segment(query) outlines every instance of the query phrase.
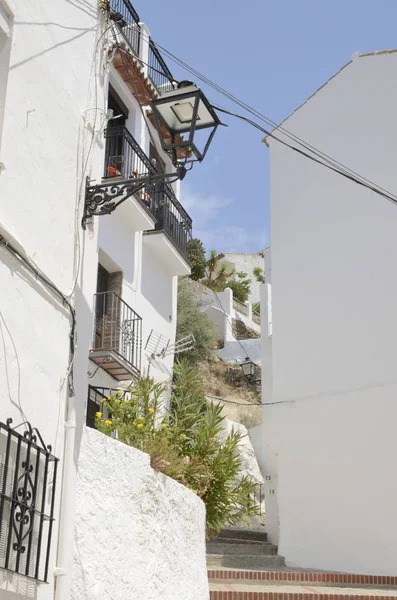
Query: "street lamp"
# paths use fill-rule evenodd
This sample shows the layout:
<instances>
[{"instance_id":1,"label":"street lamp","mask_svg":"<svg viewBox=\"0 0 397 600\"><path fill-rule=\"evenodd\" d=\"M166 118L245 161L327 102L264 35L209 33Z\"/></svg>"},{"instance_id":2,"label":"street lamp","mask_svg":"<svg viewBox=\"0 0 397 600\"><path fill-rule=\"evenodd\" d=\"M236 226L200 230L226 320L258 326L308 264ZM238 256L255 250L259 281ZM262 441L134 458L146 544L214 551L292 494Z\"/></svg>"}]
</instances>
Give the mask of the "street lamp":
<instances>
[{"instance_id":1,"label":"street lamp","mask_svg":"<svg viewBox=\"0 0 397 600\"><path fill-rule=\"evenodd\" d=\"M178 84L177 89L168 91L158 99L150 103L154 118L156 128L158 132L164 127L168 133L167 137L160 135L160 140L164 151L171 155L173 164L177 164L177 149L184 149L195 157L184 162L202 161L204 158L218 126L222 124L217 114L201 90L196 85L189 81L183 81ZM211 130L202 150L200 150L194 140L196 132L205 129ZM186 140L181 136L186 133Z\"/></svg>"},{"instance_id":2,"label":"street lamp","mask_svg":"<svg viewBox=\"0 0 397 600\"><path fill-rule=\"evenodd\" d=\"M242 369L243 373L247 380L251 383L255 383L256 381L256 367L255 362L251 361L249 357L246 357L245 359L240 365Z\"/></svg>"},{"instance_id":3,"label":"street lamp","mask_svg":"<svg viewBox=\"0 0 397 600\"><path fill-rule=\"evenodd\" d=\"M171 157L176 172L170 173L160 173L153 163L147 167L147 171L143 173L134 172L127 178L117 181L113 180L93 186L87 177L86 185L85 207L82 224L85 229L87 220L94 215L110 214L123 202L133 195L147 188L151 189L155 184L172 183L185 177L187 170L185 164L197 161L202 161L208 149L217 128L221 123L219 118L202 91L190 82L183 81L178 84L178 88L164 94L150 103L154 118L155 125L163 148ZM194 141L196 131L207 130L212 130L201 152ZM180 154L185 156L184 160L177 159ZM182 134L187 134L185 140Z\"/></svg>"}]
</instances>

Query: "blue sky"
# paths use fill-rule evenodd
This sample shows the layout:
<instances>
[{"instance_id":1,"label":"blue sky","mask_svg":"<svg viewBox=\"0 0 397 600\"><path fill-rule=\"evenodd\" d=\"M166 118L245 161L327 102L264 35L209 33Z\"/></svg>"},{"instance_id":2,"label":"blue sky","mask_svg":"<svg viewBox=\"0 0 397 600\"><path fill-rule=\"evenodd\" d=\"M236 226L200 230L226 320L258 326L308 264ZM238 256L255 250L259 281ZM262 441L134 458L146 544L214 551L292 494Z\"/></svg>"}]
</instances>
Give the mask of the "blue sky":
<instances>
[{"instance_id":1,"label":"blue sky","mask_svg":"<svg viewBox=\"0 0 397 600\"><path fill-rule=\"evenodd\" d=\"M173 0L131 0L142 20L148 25L153 39L205 75L278 123L349 60L355 51L366 52L396 47L397 0L248 0L241 2L222 0L200 0L196 2L184 2ZM181 200L194 220L194 234L202 239L207 250L246 252L258 251L269 244L269 183L268 150L261 142L261 133L243 122L225 115L223 119L229 127L219 129L203 164L196 164L183 183ZM243 112L214 91L199 84L211 101L235 112ZM193 79L168 59L168 64L176 79Z\"/></svg>"}]
</instances>

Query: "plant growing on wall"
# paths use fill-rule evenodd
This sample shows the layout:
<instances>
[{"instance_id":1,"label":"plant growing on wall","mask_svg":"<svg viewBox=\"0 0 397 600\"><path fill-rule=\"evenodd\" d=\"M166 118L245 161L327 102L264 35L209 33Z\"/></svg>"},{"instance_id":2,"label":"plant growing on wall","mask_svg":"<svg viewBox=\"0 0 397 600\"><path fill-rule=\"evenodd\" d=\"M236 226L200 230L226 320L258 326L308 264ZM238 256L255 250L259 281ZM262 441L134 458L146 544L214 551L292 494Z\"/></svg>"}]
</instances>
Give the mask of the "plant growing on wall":
<instances>
[{"instance_id":1,"label":"plant growing on wall","mask_svg":"<svg viewBox=\"0 0 397 600\"><path fill-rule=\"evenodd\" d=\"M197 281L205 277L206 262L205 251L202 242L198 238L194 238L188 242L187 247L187 253L189 262L191 267L191 271L190 278Z\"/></svg>"},{"instance_id":2,"label":"plant growing on wall","mask_svg":"<svg viewBox=\"0 0 397 600\"><path fill-rule=\"evenodd\" d=\"M196 364L200 362L211 360L214 358L214 351L216 343L216 332L213 324L204 312L200 311L198 303L189 281L185 279L180 279L178 286L177 311L177 330L176 335L177 339L181 339L189 334L193 334L195 339L195 347L185 354L190 363Z\"/></svg>"},{"instance_id":3,"label":"plant growing on wall","mask_svg":"<svg viewBox=\"0 0 397 600\"><path fill-rule=\"evenodd\" d=\"M232 289L233 293L233 297L241 303L245 303L248 299L250 292L250 285L252 280L247 278L247 273L243 272L238 272L235 279L231 280L226 283L225 287Z\"/></svg>"},{"instance_id":4,"label":"plant growing on wall","mask_svg":"<svg viewBox=\"0 0 397 600\"><path fill-rule=\"evenodd\" d=\"M165 417L161 407L160 398L166 387L150 378L141 378L134 382L126 393L117 393L104 400L103 404L111 416L104 421L101 413L97 412L96 425L97 429L107 435L117 435L120 441L140 449L150 455L153 468L175 479L196 493L206 503L207 532L209 536L218 533L226 524L237 525L242 523L249 517L258 515L258 506L255 501L256 483L248 477L239 477L243 463L237 449L241 433L233 431L222 439L224 417L221 404L207 404L204 393L204 383L199 370L184 360L176 365L170 410Z\"/></svg>"},{"instance_id":5,"label":"plant growing on wall","mask_svg":"<svg viewBox=\"0 0 397 600\"><path fill-rule=\"evenodd\" d=\"M266 283L265 282L265 278L263 270L259 267L255 267L253 270L253 273L256 280L257 281L262 284Z\"/></svg>"},{"instance_id":6,"label":"plant growing on wall","mask_svg":"<svg viewBox=\"0 0 397 600\"><path fill-rule=\"evenodd\" d=\"M260 314L260 302L256 302L252 304L252 309L254 313Z\"/></svg>"}]
</instances>

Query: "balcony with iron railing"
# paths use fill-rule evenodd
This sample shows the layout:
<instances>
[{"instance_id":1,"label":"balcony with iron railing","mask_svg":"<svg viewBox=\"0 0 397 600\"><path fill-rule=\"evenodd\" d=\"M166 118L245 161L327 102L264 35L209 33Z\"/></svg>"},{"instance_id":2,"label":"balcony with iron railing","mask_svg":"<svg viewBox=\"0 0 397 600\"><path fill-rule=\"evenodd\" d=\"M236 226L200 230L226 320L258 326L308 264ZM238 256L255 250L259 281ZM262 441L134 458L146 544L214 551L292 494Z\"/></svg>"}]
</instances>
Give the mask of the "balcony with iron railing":
<instances>
[{"instance_id":1,"label":"balcony with iron railing","mask_svg":"<svg viewBox=\"0 0 397 600\"><path fill-rule=\"evenodd\" d=\"M154 233L159 232L164 232L185 259L187 255L187 246L192 237L192 220L177 199L171 186L163 182L156 182L143 188L135 194L135 198L151 213L156 220ZM110 178L137 179L152 174L153 176L158 175L158 170L125 126L118 127L108 127L105 131L106 144L104 178Z\"/></svg>"},{"instance_id":2,"label":"balcony with iron railing","mask_svg":"<svg viewBox=\"0 0 397 600\"><path fill-rule=\"evenodd\" d=\"M139 374L141 370L142 338L142 319L115 291L108 291L94 294L94 315L95 319L92 346L89 355L90 359L117 380L127 380Z\"/></svg>"},{"instance_id":3,"label":"balcony with iron railing","mask_svg":"<svg viewBox=\"0 0 397 600\"><path fill-rule=\"evenodd\" d=\"M141 24L139 16L129 0L110 0L110 14L119 13L123 19L119 22L119 26L123 39L131 53L141 61L143 73L147 75L157 92L162 92L173 89L175 81L161 54L152 39L148 37L145 27ZM125 74L130 76L125 81L135 86L137 92L139 88L139 99L142 97L141 103L145 103L145 97L150 94L150 90L145 92L143 88L135 78L135 85L132 80L134 79L134 74L139 76L139 71L136 71L133 60L127 67L128 55L123 56L115 55L115 66Z\"/></svg>"}]
</instances>

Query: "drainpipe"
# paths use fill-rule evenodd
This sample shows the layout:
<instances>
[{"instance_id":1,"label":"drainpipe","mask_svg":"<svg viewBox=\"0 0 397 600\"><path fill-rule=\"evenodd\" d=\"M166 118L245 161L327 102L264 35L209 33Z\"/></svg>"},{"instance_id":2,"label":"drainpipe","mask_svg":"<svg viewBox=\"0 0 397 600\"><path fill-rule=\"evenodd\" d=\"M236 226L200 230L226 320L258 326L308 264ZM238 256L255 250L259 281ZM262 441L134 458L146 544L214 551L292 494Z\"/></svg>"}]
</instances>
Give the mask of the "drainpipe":
<instances>
[{"instance_id":1,"label":"drainpipe","mask_svg":"<svg viewBox=\"0 0 397 600\"><path fill-rule=\"evenodd\" d=\"M55 583L55 593L54 600L70 600L70 595L72 559L74 544L75 489L75 485L77 473L77 466L74 459L75 433L76 427L76 396L68 396L67 403L64 442L64 448L62 482L60 512L60 520L58 534L58 542L57 565L54 571Z\"/></svg>"}]
</instances>

